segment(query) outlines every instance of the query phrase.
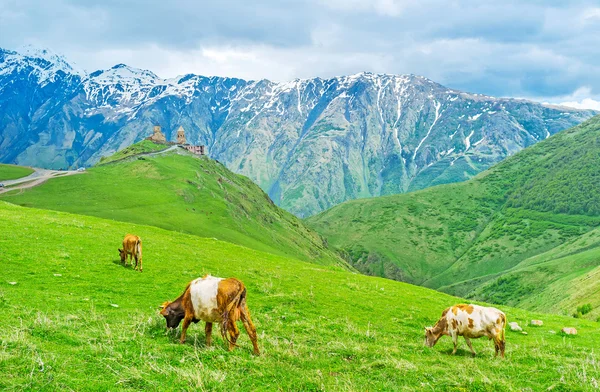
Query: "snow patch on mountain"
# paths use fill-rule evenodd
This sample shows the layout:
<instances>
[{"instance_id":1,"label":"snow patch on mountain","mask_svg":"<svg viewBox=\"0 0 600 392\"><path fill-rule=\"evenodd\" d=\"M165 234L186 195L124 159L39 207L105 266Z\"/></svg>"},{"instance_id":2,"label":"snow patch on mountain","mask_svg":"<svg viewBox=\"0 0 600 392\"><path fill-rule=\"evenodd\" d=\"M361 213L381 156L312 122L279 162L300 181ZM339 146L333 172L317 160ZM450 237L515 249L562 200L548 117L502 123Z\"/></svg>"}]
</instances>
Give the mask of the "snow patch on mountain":
<instances>
[{"instance_id":1,"label":"snow patch on mountain","mask_svg":"<svg viewBox=\"0 0 600 392\"><path fill-rule=\"evenodd\" d=\"M435 118L427 133L423 139L420 142L415 149L413 156L413 161L416 157L417 153L419 149L423 143L429 136L431 132L431 131L439 119L441 115L439 111L441 105L442 104L436 101L434 102L435 110Z\"/></svg>"},{"instance_id":2,"label":"snow patch on mountain","mask_svg":"<svg viewBox=\"0 0 600 392\"><path fill-rule=\"evenodd\" d=\"M470 134L465 138L465 147L466 145L465 151L467 151L470 147L471 146L470 139L473 135L475 131L473 129Z\"/></svg>"}]
</instances>

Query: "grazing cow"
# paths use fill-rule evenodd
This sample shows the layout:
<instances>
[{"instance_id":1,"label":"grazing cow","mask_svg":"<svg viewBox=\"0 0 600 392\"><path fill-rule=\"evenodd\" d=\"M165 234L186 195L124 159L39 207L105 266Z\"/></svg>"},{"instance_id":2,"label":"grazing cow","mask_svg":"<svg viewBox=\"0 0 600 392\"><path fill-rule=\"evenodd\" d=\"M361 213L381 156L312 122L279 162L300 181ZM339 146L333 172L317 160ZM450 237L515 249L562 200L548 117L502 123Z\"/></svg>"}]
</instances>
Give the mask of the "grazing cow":
<instances>
[{"instance_id":1,"label":"grazing cow","mask_svg":"<svg viewBox=\"0 0 600 392\"><path fill-rule=\"evenodd\" d=\"M454 349L452 354L456 354L458 336L463 336L474 357L475 353L472 347L470 338L479 338L485 336L494 341L496 357L500 353L504 358L505 346L505 335L506 317L504 313L496 308L473 305L458 304L444 310L441 317L434 326L425 328L425 344L429 347L433 347L441 336L446 335L451 336L454 344Z\"/></svg>"},{"instance_id":2,"label":"grazing cow","mask_svg":"<svg viewBox=\"0 0 600 392\"><path fill-rule=\"evenodd\" d=\"M202 278L198 278L189 283L185 290L175 301L162 303L160 314L165 317L168 328L176 328L183 319L180 343L184 343L186 338L186 332L191 322L205 321L206 346L211 346L212 323L219 322L222 337L228 343L230 352L235 346L240 333L236 323L238 319L242 321L254 347L254 354L259 355L256 330L251 318L246 302L246 289L243 283L237 279L233 278L224 279L207 275Z\"/></svg>"},{"instance_id":3,"label":"grazing cow","mask_svg":"<svg viewBox=\"0 0 600 392\"><path fill-rule=\"evenodd\" d=\"M142 272L142 242L140 237L131 234L127 234L123 241L123 249L118 249L120 256L121 262L127 265L127 256L130 255L130 262L132 263L133 259L135 259L135 264L134 271L138 266L138 260L139 262L139 271Z\"/></svg>"}]
</instances>

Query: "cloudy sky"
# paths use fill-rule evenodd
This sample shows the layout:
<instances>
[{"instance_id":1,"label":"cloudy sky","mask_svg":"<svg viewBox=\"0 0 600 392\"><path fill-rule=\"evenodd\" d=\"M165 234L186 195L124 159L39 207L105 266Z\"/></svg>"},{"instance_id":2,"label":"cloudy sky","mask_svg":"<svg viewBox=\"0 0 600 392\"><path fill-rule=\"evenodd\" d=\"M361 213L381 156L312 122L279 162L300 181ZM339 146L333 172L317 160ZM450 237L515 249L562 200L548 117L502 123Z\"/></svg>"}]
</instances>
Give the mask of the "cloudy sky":
<instances>
[{"instance_id":1,"label":"cloudy sky","mask_svg":"<svg viewBox=\"0 0 600 392\"><path fill-rule=\"evenodd\" d=\"M222 0L218 1L188 0L1 0L0 5L0 47L16 50L25 45L44 47L62 54L85 70L91 71L122 63L151 70L160 76L167 77L190 73L283 81L295 78L326 77L368 71L380 73L420 74L452 88L498 96L520 97L555 103L564 102L600 109L600 1L512 0L419 0Z\"/></svg>"}]
</instances>

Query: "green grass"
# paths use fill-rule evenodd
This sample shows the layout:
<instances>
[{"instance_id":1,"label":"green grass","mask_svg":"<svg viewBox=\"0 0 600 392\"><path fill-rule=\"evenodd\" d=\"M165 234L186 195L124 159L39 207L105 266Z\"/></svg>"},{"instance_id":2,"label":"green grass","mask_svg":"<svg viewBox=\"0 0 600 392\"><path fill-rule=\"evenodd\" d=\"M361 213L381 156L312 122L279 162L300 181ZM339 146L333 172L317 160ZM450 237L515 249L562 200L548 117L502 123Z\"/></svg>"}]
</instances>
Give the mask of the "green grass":
<instances>
[{"instance_id":1,"label":"green grass","mask_svg":"<svg viewBox=\"0 0 600 392\"><path fill-rule=\"evenodd\" d=\"M169 145L155 143L149 140L144 140L142 141L127 147L125 149L121 150L110 156L102 157L99 163L99 165L121 160L137 155L147 153L158 152L166 149L170 147Z\"/></svg>"},{"instance_id":2,"label":"green grass","mask_svg":"<svg viewBox=\"0 0 600 392\"><path fill-rule=\"evenodd\" d=\"M503 303L528 309L541 309L567 315L575 314L587 305L591 305L592 309L582 312L581 316L596 321L600 316L600 259L600 229L596 229L550 250L525 260L499 276L492 276L479 286L471 296L492 302ZM474 282L466 281L455 284L451 291L460 292L468 292L463 287L474 287Z\"/></svg>"},{"instance_id":3,"label":"green grass","mask_svg":"<svg viewBox=\"0 0 600 392\"><path fill-rule=\"evenodd\" d=\"M27 176L33 173L34 171L33 169L26 167L12 165L4 164L0 164L0 182L3 181L16 179Z\"/></svg>"},{"instance_id":4,"label":"green grass","mask_svg":"<svg viewBox=\"0 0 600 392\"><path fill-rule=\"evenodd\" d=\"M600 345L600 323L503 307L510 321L518 321L529 334L507 332L507 359L494 359L492 343L481 338L472 342L479 355L472 359L463 340L457 356L449 356L453 344L446 336L432 350L423 346L423 327L434 323L444 308L462 300L424 288L348 272L338 267L311 264L218 241L142 225L22 207L0 202L0 261L3 268L0 284L0 323L0 390L317 390L475 390L480 391L535 390L575 391L596 389L600 374L597 349ZM178 297L188 281L206 273L242 278L248 288L248 303L257 326L262 355L254 358L248 337L242 334L239 348L230 353L224 350L220 337L212 348L204 347L203 325L191 325L186 345L177 344L177 333L168 333L156 307L165 300ZM117 248L126 232L137 232L144 240L144 273L119 266ZM578 328L578 336L562 336L558 331L566 325ZM529 319L543 319L544 327L526 328Z\"/></svg>"},{"instance_id":5,"label":"green grass","mask_svg":"<svg viewBox=\"0 0 600 392\"><path fill-rule=\"evenodd\" d=\"M131 157L88 169L85 174L52 179L41 185L21 192L8 192L2 195L3 200L22 205L63 211L161 227L170 230L214 238L242 245L259 250L325 264L345 264L336 254L327 248L321 236L305 227L301 220L274 205L265 193L247 178L233 173L216 161L180 150L154 156ZM130 146L134 151L147 150L150 142L145 141L138 145Z\"/></svg>"},{"instance_id":6,"label":"green grass","mask_svg":"<svg viewBox=\"0 0 600 392\"><path fill-rule=\"evenodd\" d=\"M548 280L562 282L555 289L564 292L576 282L590 286L593 280L581 280L591 269L600 266L600 258L591 258L586 262L573 261L573 268L568 270L553 267L544 273L536 272L537 278L529 282L519 270L530 259L576 240L600 225L600 115L578 126L562 132L519 153L464 183L438 186L411 193L346 202L307 220L308 225L324 235L330 244L344 252L349 262L362 272L420 284L458 295L516 305L526 305L533 309L572 314L575 308L585 303L585 298L570 296L568 302L559 301L558 308L543 299L548 293L530 288ZM513 271L515 279L496 281L501 275ZM594 296L593 306L600 307L600 298Z\"/></svg>"}]
</instances>

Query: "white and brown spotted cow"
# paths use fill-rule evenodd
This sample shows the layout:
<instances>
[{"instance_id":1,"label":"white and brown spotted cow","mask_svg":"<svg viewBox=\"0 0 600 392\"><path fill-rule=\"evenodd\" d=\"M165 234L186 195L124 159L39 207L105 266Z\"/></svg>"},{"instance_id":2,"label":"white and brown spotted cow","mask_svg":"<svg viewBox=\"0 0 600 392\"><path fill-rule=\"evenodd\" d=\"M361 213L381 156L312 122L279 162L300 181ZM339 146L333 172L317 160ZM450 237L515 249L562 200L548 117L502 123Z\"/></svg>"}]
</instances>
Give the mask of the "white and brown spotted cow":
<instances>
[{"instance_id":1,"label":"white and brown spotted cow","mask_svg":"<svg viewBox=\"0 0 600 392\"><path fill-rule=\"evenodd\" d=\"M205 321L206 345L211 346L212 323L216 322L220 323L221 334L224 340L229 343L229 350L235 348L240 332L236 324L237 320L241 320L254 346L254 354L259 355L256 330L251 318L246 302L246 289L243 283L237 279L233 278L224 279L207 275L202 278L198 278L189 283L184 292L174 302L165 302L161 307L161 314L165 317L168 328L176 328L183 319L180 343L184 343L186 338L186 332L191 322Z\"/></svg>"},{"instance_id":2,"label":"white and brown spotted cow","mask_svg":"<svg viewBox=\"0 0 600 392\"><path fill-rule=\"evenodd\" d=\"M463 336L473 355L476 355L471 344L470 338L474 338L487 337L494 341L496 357L499 353L504 358L505 346L505 335L506 317L504 313L496 308L473 305L458 304L444 310L441 317L434 326L425 328L425 344L429 347L433 347L441 336L446 335L452 337L454 348L452 354L456 354L457 346L458 336Z\"/></svg>"}]
</instances>

